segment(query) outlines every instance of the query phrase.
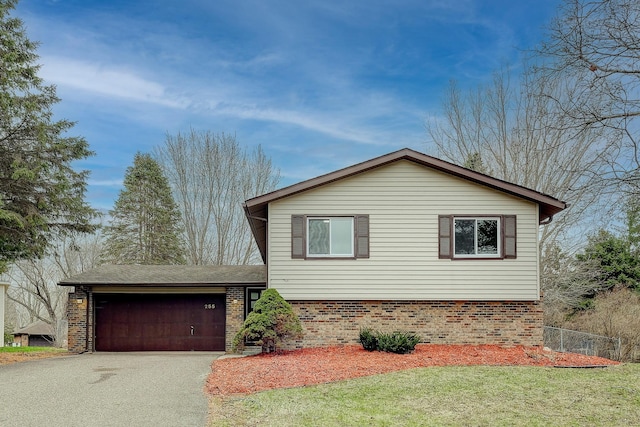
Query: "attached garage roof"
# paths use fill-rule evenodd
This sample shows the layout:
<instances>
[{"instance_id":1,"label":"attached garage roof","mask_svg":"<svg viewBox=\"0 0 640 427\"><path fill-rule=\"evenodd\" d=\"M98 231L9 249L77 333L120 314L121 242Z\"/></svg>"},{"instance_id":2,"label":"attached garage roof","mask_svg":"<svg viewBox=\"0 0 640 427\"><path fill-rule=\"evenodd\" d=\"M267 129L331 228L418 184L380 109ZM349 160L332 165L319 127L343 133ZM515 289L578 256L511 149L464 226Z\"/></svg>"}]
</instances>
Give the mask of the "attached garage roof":
<instances>
[{"instance_id":1,"label":"attached garage roof","mask_svg":"<svg viewBox=\"0 0 640 427\"><path fill-rule=\"evenodd\" d=\"M262 285L266 283L266 265L220 266L156 265L104 265L61 281L57 285L64 286L80 286L109 285L120 286L125 285L148 286L213 285Z\"/></svg>"}]
</instances>

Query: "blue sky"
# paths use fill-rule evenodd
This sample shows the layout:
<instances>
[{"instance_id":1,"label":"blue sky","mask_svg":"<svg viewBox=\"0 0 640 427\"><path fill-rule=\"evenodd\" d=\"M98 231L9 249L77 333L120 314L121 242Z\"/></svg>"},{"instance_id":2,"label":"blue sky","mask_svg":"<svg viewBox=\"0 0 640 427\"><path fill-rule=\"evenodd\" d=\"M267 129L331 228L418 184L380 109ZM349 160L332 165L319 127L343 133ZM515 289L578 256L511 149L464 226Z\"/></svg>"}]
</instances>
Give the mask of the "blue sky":
<instances>
[{"instance_id":1,"label":"blue sky","mask_svg":"<svg viewBox=\"0 0 640 427\"><path fill-rule=\"evenodd\" d=\"M29 38L40 42L41 75L48 84L56 84L61 101L55 108L56 116L78 122L71 133L85 137L97 155L78 164L78 168L91 170L87 197L90 205L102 210L111 209L136 151L149 152L164 141L166 135L195 129L235 134L240 143L250 148L259 144L281 172L282 187L405 147L434 154L424 127L426 118L439 116L441 101L451 78L466 89L491 81L491 73L506 63L517 67L524 52L542 39L545 26L555 14L559 0L520 1L412 0L388 1L320 1L214 0L151 1L21 0L13 14L24 20Z\"/></svg>"}]
</instances>

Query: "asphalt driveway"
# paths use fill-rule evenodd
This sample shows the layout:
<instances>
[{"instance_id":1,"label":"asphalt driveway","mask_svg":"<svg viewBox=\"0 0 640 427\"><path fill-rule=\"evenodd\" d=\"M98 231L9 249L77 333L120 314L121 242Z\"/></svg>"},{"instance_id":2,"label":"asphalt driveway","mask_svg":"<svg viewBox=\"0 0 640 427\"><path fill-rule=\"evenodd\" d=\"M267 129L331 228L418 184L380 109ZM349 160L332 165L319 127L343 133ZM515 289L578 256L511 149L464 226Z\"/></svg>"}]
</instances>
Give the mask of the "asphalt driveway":
<instances>
[{"instance_id":1,"label":"asphalt driveway","mask_svg":"<svg viewBox=\"0 0 640 427\"><path fill-rule=\"evenodd\" d=\"M205 426L208 409L208 401L203 391L212 361L224 353L201 352L155 353L97 353L60 357L0 366L0 426Z\"/></svg>"}]
</instances>

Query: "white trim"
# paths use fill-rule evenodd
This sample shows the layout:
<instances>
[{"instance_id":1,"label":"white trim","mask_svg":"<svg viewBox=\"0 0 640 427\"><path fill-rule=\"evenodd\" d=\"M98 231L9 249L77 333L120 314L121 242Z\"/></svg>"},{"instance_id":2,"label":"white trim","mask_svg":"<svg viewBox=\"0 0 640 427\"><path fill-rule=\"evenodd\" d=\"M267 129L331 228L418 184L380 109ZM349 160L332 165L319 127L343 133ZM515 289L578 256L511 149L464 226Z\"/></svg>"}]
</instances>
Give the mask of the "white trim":
<instances>
[{"instance_id":1,"label":"white trim","mask_svg":"<svg viewBox=\"0 0 640 427\"><path fill-rule=\"evenodd\" d=\"M476 258L503 258L502 249L502 241L503 235L502 228L502 218L499 216L459 216L453 215L453 220L452 224L453 230L452 236L453 248L453 252L452 254L453 258L462 258L466 259L469 258L473 259ZM478 253L478 231L477 222L481 220L495 220L497 223L496 231L497 229L497 245L495 254L482 254ZM474 254L456 254L456 227L455 225L457 220L473 220L477 223L474 228Z\"/></svg>"},{"instance_id":2,"label":"white trim","mask_svg":"<svg viewBox=\"0 0 640 427\"><path fill-rule=\"evenodd\" d=\"M337 215L339 216L306 216L305 233L306 231L306 256L309 258L353 258L355 255L355 233L354 229L355 217L349 215L343 216ZM331 253L331 248L332 238L331 231L332 233L331 219L347 218L351 219L350 228L350 232L351 252L348 254L335 254ZM329 221L329 253L325 254L312 254L310 251L310 240L311 242L309 226L311 220L324 220Z\"/></svg>"}]
</instances>

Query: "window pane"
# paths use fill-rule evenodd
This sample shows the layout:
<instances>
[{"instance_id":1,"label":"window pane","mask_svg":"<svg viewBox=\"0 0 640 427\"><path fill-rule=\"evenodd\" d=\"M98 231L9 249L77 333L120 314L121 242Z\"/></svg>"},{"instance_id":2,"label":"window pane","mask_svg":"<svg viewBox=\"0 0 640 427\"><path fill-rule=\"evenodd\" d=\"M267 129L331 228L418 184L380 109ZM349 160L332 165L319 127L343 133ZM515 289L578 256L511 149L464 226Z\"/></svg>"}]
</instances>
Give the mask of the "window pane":
<instances>
[{"instance_id":1,"label":"window pane","mask_svg":"<svg viewBox=\"0 0 640 427\"><path fill-rule=\"evenodd\" d=\"M454 219L454 229L455 239L454 243L455 249L455 254L475 254L475 227L476 221L473 219Z\"/></svg>"},{"instance_id":2,"label":"window pane","mask_svg":"<svg viewBox=\"0 0 640 427\"><path fill-rule=\"evenodd\" d=\"M353 255L353 218L331 218L331 254L336 255Z\"/></svg>"},{"instance_id":3,"label":"window pane","mask_svg":"<svg viewBox=\"0 0 640 427\"><path fill-rule=\"evenodd\" d=\"M330 234L330 223L329 219L309 219L308 230L308 247L310 255L330 255L330 240L329 242Z\"/></svg>"},{"instance_id":4,"label":"window pane","mask_svg":"<svg viewBox=\"0 0 640 427\"><path fill-rule=\"evenodd\" d=\"M498 255L498 221L494 219L477 220L478 254L485 254Z\"/></svg>"}]
</instances>

